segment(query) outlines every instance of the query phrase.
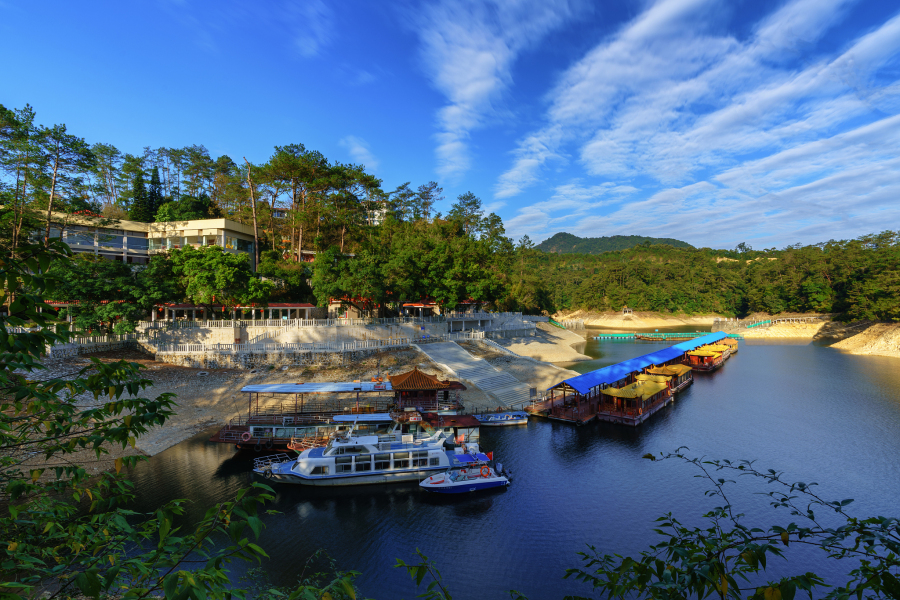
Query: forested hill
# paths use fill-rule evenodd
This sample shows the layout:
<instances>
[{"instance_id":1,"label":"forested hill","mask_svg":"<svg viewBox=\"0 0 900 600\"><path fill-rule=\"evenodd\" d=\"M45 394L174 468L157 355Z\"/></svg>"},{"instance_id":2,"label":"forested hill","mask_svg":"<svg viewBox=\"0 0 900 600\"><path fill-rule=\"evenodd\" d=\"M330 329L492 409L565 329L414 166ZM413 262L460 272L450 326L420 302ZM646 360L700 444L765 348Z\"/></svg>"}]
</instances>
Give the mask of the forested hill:
<instances>
[{"instance_id":1,"label":"forested hill","mask_svg":"<svg viewBox=\"0 0 900 600\"><path fill-rule=\"evenodd\" d=\"M689 244L679 240L668 238L657 238L641 236L623 236L619 235L594 238L581 238L572 234L561 232L537 245L536 249L547 252L566 254L570 253L597 254L610 251L625 250L644 244L665 244L679 248L694 248Z\"/></svg>"}]
</instances>

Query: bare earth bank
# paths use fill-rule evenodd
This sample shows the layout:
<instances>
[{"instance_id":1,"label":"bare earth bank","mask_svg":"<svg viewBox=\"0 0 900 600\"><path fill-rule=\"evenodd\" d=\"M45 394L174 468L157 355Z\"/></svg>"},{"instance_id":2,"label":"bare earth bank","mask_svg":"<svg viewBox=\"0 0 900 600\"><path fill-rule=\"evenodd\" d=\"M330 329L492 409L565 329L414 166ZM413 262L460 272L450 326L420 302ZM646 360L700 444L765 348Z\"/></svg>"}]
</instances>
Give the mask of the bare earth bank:
<instances>
[{"instance_id":1,"label":"bare earth bank","mask_svg":"<svg viewBox=\"0 0 900 600\"><path fill-rule=\"evenodd\" d=\"M599 312L578 310L573 312L562 312L552 317L556 320L583 319L587 327L617 328L638 328L669 327L690 325L711 326L716 318L725 318L721 315L712 314L706 315L683 315L648 312L635 312L626 316L619 312Z\"/></svg>"}]
</instances>

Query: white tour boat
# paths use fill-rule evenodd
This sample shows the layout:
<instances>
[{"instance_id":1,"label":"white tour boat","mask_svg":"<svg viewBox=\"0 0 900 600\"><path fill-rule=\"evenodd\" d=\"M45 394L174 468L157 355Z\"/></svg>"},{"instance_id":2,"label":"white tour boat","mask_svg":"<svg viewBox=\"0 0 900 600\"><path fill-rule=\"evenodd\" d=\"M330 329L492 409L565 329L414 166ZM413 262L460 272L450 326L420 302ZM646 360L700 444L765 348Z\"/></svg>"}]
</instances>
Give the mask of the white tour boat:
<instances>
[{"instance_id":1,"label":"white tour boat","mask_svg":"<svg viewBox=\"0 0 900 600\"><path fill-rule=\"evenodd\" d=\"M253 472L273 481L284 483L325 486L375 484L416 480L435 472L447 470L452 464L443 446L447 436L441 428L430 435L394 433L383 435L357 435L354 430L332 438L326 446L304 450L297 458L267 457L256 459Z\"/></svg>"}]
</instances>

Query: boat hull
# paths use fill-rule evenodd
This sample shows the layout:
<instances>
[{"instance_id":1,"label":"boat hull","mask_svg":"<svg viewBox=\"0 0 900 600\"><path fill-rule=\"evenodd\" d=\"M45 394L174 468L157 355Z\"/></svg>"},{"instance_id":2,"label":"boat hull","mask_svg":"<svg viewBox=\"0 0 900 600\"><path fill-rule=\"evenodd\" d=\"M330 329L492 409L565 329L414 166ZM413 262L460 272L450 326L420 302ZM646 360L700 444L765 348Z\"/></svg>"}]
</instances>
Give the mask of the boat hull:
<instances>
[{"instance_id":1,"label":"boat hull","mask_svg":"<svg viewBox=\"0 0 900 600\"><path fill-rule=\"evenodd\" d=\"M305 477L291 473L272 472L270 477L267 472L253 471L257 475L264 476L267 480L280 483L312 486L331 487L362 485L370 485L416 481L442 471L447 471L447 466L440 466L406 471L392 472L356 473L345 476L339 476Z\"/></svg>"},{"instance_id":2,"label":"boat hull","mask_svg":"<svg viewBox=\"0 0 900 600\"><path fill-rule=\"evenodd\" d=\"M462 483L458 483L451 486L420 486L429 493L450 494L457 494L468 493L490 489L506 487L510 484L506 479L501 480L480 482L472 481Z\"/></svg>"},{"instance_id":3,"label":"boat hull","mask_svg":"<svg viewBox=\"0 0 900 600\"><path fill-rule=\"evenodd\" d=\"M480 426L490 427L509 426L527 425L527 418L519 420L499 421L492 422L490 421L481 421Z\"/></svg>"}]
</instances>

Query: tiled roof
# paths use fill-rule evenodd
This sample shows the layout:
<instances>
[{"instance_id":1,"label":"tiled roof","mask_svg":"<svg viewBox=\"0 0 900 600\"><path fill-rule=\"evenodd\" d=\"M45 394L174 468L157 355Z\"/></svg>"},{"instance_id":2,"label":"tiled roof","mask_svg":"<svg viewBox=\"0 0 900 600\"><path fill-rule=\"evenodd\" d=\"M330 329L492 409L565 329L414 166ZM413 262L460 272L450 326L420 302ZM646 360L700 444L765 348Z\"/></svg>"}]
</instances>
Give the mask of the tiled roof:
<instances>
[{"instance_id":1,"label":"tiled roof","mask_svg":"<svg viewBox=\"0 0 900 600\"><path fill-rule=\"evenodd\" d=\"M450 382L442 382L435 377L420 371L415 367L412 371L397 375L388 375L393 390L441 390L451 388Z\"/></svg>"}]
</instances>

